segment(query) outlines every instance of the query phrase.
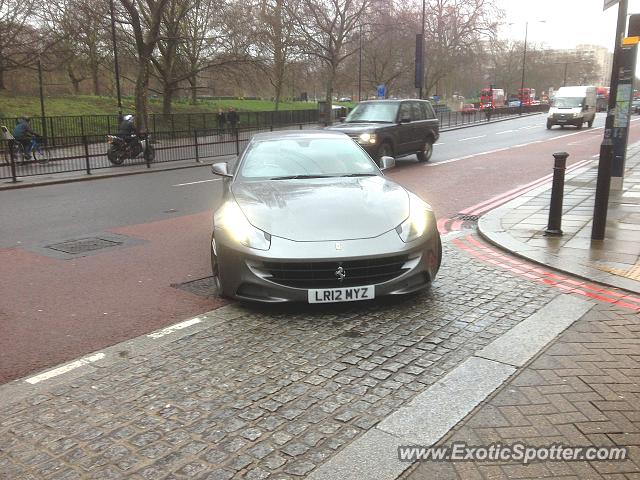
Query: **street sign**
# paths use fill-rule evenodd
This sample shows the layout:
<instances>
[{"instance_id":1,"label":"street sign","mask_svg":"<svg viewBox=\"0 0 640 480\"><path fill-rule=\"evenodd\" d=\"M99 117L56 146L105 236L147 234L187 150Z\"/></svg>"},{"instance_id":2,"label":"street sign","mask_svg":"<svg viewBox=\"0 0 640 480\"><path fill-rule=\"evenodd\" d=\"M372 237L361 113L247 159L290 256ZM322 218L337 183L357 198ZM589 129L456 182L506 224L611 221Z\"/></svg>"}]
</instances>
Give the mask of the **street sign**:
<instances>
[{"instance_id":1,"label":"street sign","mask_svg":"<svg viewBox=\"0 0 640 480\"><path fill-rule=\"evenodd\" d=\"M384 99L386 96L386 89L385 85L378 85L377 88L377 95L379 99Z\"/></svg>"},{"instance_id":2,"label":"street sign","mask_svg":"<svg viewBox=\"0 0 640 480\"><path fill-rule=\"evenodd\" d=\"M604 2L603 11L607 10L610 7L619 3L621 1L619 0L604 0Z\"/></svg>"}]
</instances>

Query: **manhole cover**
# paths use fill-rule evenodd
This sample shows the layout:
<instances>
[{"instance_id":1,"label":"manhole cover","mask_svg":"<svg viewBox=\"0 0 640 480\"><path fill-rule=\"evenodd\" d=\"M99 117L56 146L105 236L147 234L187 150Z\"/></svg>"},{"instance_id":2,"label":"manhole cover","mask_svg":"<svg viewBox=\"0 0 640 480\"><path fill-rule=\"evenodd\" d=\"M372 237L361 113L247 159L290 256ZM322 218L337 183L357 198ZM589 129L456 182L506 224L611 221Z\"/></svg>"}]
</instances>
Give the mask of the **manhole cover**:
<instances>
[{"instance_id":1,"label":"manhole cover","mask_svg":"<svg viewBox=\"0 0 640 480\"><path fill-rule=\"evenodd\" d=\"M46 248L70 254L79 254L97 250L110 247L122 245L123 242L108 240L96 237L90 237L76 240L72 240L46 246Z\"/></svg>"},{"instance_id":2,"label":"manhole cover","mask_svg":"<svg viewBox=\"0 0 640 480\"><path fill-rule=\"evenodd\" d=\"M457 220L476 222L479 220L480 216L479 215L475 215L459 213L452 217L452 219Z\"/></svg>"}]
</instances>

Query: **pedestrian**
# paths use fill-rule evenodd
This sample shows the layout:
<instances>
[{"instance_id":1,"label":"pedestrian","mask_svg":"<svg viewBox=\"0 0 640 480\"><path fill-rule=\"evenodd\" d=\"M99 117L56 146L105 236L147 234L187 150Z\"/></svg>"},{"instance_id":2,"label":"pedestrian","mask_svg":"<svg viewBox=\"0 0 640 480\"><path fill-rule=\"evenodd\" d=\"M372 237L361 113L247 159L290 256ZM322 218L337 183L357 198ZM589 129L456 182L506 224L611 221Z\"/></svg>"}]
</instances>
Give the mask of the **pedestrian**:
<instances>
[{"instance_id":1,"label":"pedestrian","mask_svg":"<svg viewBox=\"0 0 640 480\"><path fill-rule=\"evenodd\" d=\"M234 107L230 107L228 112L226 116L227 121L229 122L230 126L233 131L236 131L238 123L239 123L239 117Z\"/></svg>"},{"instance_id":2,"label":"pedestrian","mask_svg":"<svg viewBox=\"0 0 640 480\"><path fill-rule=\"evenodd\" d=\"M217 119L219 135L220 134L224 132L226 121L226 117L225 113L222 108L218 108Z\"/></svg>"}]
</instances>

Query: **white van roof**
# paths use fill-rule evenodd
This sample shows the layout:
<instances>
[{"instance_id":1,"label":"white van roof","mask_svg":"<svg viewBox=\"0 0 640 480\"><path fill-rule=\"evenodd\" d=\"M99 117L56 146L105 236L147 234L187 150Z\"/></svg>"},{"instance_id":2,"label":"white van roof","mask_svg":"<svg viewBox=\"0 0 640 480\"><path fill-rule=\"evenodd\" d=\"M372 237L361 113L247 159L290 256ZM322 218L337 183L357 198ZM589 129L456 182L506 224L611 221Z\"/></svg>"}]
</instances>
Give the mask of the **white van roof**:
<instances>
[{"instance_id":1,"label":"white van roof","mask_svg":"<svg viewBox=\"0 0 640 480\"><path fill-rule=\"evenodd\" d=\"M590 89L595 93L595 86L565 86L559 88L555 93L554 97L585 97Z\"/></svg>"}]
</instances>

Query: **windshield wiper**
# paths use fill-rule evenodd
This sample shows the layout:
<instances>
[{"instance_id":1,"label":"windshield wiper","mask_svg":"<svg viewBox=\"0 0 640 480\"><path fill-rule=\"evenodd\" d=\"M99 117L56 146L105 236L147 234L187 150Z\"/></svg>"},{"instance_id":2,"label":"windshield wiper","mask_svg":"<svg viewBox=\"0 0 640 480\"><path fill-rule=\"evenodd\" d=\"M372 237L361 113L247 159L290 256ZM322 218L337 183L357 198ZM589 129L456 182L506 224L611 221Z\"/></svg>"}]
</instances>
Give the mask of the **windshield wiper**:
<instances>
[{"instance_id":1,"label":"windshield wiper","mask_svg":"<svg viewBox=\"0 0 640 480\"><path fill-rule=\"evenodd\" d=\"M375 173L350 173L352 174L348 174L340 175L340 177L356 177L373 176L377 176L377 174Z\"/></svg>"},{"instance_id":2,"label":"windshield wiper","mask_svg":"<svg viewBox=\"0 0 640 480\"><path fill-rule=\"evenodd\" d=\"M304 175L295 175L285 176L273 177L269 179L272 180L280 180L297 179L301 179L322 178L328 178L333 176L331 175L308 175L302 174Z\"/></svg>"}]
</instances>

